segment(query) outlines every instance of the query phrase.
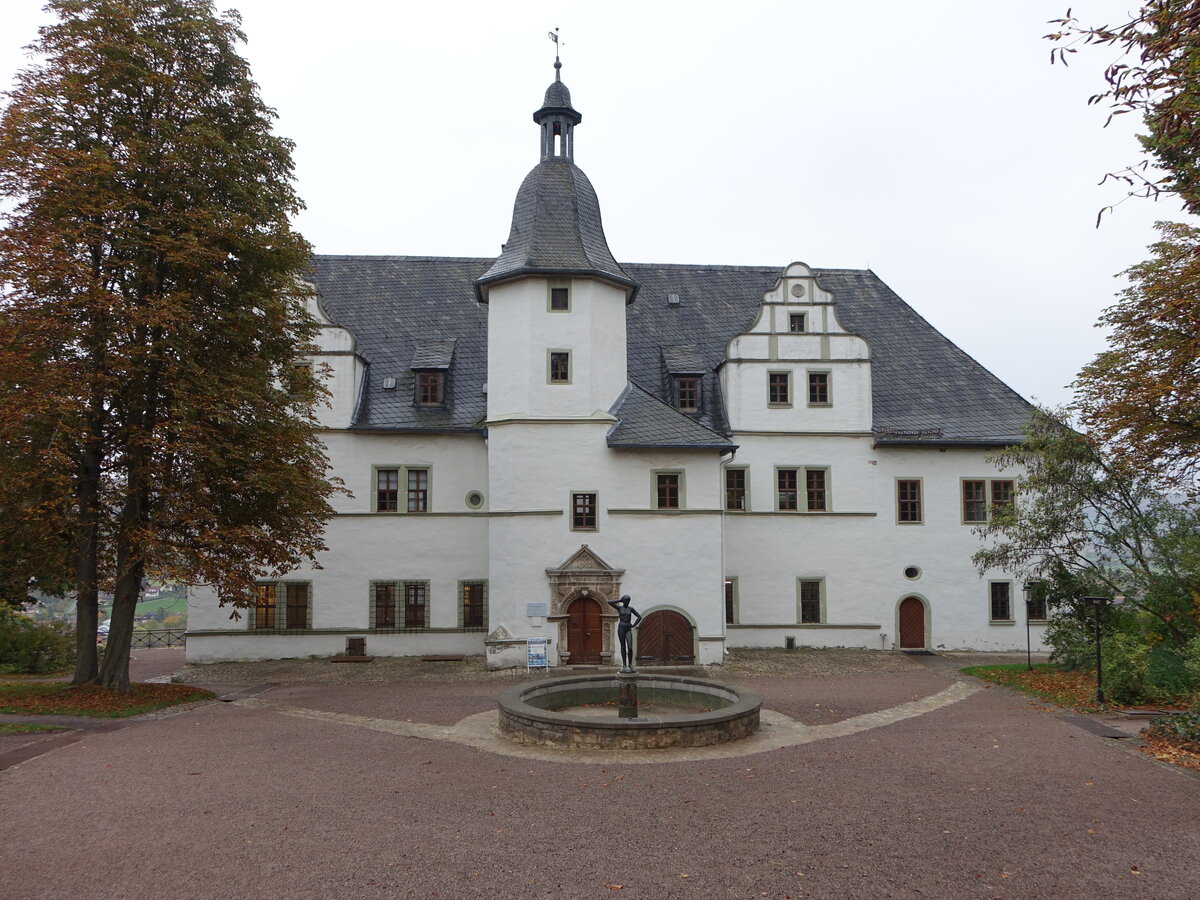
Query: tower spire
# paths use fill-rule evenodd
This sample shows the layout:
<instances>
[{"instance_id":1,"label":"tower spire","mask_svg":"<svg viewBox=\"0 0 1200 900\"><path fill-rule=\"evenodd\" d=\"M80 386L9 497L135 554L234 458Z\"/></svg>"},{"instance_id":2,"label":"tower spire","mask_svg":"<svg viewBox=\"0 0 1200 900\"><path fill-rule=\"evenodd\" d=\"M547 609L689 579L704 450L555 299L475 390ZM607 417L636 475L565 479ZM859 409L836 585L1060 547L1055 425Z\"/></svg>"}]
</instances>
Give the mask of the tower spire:
<instances>
[{"instance_id":1,"label":"tower spire","mask_svg":"<svg viewBox=\"0 0 1200 900\"><path fill-rule=\"evenodd\" d=\"M555 68L555 80L546 91L542 108L533 114L534 121L540 126L540 159L561 158L573 162L573 127L581 121L582 117L571 105L570 92L561 79L561 62L558 51L560 44L557 27L549 36L556 46Z\"/></svg>"}]
</instances>

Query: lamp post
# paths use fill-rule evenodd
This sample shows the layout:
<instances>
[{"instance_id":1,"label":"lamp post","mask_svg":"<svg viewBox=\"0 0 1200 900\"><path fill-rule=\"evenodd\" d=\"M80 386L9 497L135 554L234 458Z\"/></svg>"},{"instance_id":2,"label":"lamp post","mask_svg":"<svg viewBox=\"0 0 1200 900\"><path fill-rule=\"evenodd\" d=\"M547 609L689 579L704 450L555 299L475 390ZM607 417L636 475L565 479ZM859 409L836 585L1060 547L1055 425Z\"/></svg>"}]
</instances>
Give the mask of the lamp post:
<instances>
[{"instance_id":1,"label":"lamp post","mask_svg":"<svg viewBox=\"0 0 1200 900\"><path fill-rule=\"evenodd\" d=\"M1096 698L1097 704L1103 704L1105 700L1103 689L1102 674L1101 633L1101 607L1109 602L1118 605L1125 601L1124 595L1116 594L1112 598L1097 596L1086 596L1081 598L1082 601L1092 604L1094 612L1094 624L1096 659L1096 677L1097 683Z\"/></svg>"},{"instance_id":2,"label":"lamp post","mask_svg":"<svg viewBox=\"0 0 1200 900\"><path fill-rule=\"evenodd\" d=\"M1033 591L1041 582L1034 581L1032 582L1025 582L1022 587L1025 599L1025 616L1027 639L1027 670L1032 671L1031 652L1030 614L1033 595Z\"/></svg>"}]
</instances>

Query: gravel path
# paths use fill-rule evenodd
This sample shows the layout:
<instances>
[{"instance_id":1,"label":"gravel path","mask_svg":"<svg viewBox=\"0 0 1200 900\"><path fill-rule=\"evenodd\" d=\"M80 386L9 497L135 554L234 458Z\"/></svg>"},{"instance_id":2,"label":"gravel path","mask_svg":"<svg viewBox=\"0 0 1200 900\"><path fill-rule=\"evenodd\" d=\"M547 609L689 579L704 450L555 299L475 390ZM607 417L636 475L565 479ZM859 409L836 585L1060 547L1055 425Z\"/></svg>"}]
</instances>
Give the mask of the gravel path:
<instances>
[{"instance_id":1,"label":"gravel path","mask_svg":"<svg viewBox=\"0 0 1200 900\"><path fill-rule=\"evenodd\" d=\"M989 687L945 708L864 732L742 757L651 765L544 762L285 714L260 706L216 703L79 741L0 774L0 894L8 900L67 897L326 898L330 897L497 898L908 898L1193 898L1200 880L1200 782L1124 749L1122 742L1098 738L1004 689ZM954 680L919 663L896 671L796 676L747 675L743 682L771 694L766 705L821 724L943 690ZM500 684L482 678L443 685L348 686L292 683L259 693L263 701L419 721L455 721L491 705Z\"/></svg>"}]
</instances>

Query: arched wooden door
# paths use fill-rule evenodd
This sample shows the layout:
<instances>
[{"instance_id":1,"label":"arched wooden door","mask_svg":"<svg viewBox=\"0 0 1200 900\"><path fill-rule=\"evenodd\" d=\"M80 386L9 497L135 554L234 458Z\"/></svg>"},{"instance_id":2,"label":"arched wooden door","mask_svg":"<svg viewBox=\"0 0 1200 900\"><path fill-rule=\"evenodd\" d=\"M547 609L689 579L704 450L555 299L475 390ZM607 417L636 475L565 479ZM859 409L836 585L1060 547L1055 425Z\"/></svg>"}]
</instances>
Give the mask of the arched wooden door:
<instances>
[{"instance_id":1,"label":"arched wooden door","mask_svg":"<svg viewBox=\"0 0 1200 900\"><path fill-rule=\"evenodd\" d=\"M567 634L571 664L597 664L601 662L601 654L603 646L603 621L599 604L591 598L578 598L568 607L568 621Z\"/></svg>"},{"instance_id":2,"label":"arched wooden door","mask_svg":"<svg viewBox=\"0 0 1200 900\"><path fill-rule=\"evenodd\" d=\"M651 665L671 665L692 664L695 660L692 626L684 616L672 610L659 610L646 616L636 630L636 653L638 662Z\"/></svg>"},{"instance_id":3,"label":"arched wooden door","mask_svg":"<svg viewBox=\"0 0 1200 900\"><path fill-rule=\"evenodd\" d=\"M910 596L903 599L899 608L900 649L925 649L926 645L925 626L925 610L923 602L915 597Z\"/></svg>"}]
</instances>

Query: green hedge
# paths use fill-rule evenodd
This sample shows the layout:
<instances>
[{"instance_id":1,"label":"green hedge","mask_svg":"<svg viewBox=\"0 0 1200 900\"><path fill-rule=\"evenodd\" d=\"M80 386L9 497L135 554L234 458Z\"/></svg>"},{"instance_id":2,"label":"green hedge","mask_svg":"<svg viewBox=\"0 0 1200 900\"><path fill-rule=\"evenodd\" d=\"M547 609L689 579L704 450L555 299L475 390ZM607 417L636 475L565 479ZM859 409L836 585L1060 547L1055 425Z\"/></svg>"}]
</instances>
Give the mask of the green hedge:
<instances>
[{"instance_id":1,"label":"green hedge","mask_svg":"<svg viewBox=\"0 0 1200 900\"><path fill-rule=\"evenodd\" d=\"M6 609L0 609L0 671L12 673L44 674L63 670L73 665L75 657L74 633L58 622L39 623L19 613Z\"/></svg>"}]
</instances>

